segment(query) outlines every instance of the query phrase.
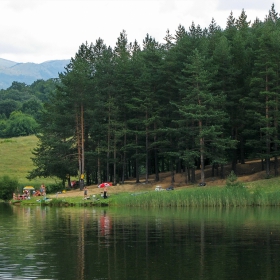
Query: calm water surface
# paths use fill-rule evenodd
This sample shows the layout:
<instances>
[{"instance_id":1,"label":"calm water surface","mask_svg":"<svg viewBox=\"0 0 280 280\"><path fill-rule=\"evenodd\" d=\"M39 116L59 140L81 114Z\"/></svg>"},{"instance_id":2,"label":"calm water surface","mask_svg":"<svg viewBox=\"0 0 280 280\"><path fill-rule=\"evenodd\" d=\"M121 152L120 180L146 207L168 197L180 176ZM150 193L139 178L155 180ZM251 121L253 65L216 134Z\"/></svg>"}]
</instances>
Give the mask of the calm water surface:
<instances>
[{"instance_id":1,"label":"calm water surface","mask_svg":"<svg viewBox=\"0 0 280 280\"><path fill-rule=\"evenodd\" d=\"M171 209L149 209L81 208L24 207L0 204L0 279L73 279L77 280L98 279L280 279L280 208L265 208L217 209L213 208Z\"/></svg>"}]
</instances>

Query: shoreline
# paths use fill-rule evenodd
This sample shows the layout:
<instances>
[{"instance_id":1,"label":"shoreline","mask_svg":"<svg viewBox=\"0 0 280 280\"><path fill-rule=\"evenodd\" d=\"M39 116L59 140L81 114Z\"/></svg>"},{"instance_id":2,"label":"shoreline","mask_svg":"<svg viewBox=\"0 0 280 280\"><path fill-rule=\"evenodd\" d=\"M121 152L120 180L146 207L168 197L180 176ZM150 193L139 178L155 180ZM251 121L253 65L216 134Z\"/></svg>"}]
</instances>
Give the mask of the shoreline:
<instances>
[{"instance_id":1,"label":"shoreline","mask_svg":"<svg viewBox=\"0 0 280 280\"><path fill-rule=\"evenodd\" d=\"M251 207L260 206L265 207L267 206L280 207L280 190L278 187L275 189L271 189L255 187L248 187L241 185L237 186L223 187L196 187L171 190L157 191L151 191L125 192L109 194L109 197L105 199L95 195L89 195L85 200L83 195L68 197L53 197L47 196L47 199L42 198L38 200L38 197L20 201L11 201L11 204L22 206L46 206L69 207L141 207L145 208L154 207L160 208L169 207L179 208L184 207L214 207L218 208L237 207Z\"/></svg>"}]
</instances>

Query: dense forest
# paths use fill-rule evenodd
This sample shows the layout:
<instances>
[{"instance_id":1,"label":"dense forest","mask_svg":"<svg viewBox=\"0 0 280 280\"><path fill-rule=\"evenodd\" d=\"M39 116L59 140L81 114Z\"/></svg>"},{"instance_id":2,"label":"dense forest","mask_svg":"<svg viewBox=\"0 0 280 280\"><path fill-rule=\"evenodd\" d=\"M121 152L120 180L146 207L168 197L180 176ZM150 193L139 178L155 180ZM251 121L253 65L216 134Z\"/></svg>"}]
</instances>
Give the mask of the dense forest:
<instances>
[{"instance_id":1,"label":"dense forest","mask_svg":"<svg viewBox=\"0 0 280 280\"><path fill-rule=\"evenodd\" d=\"M134 177L138 183L140 175L144 174L147 183L151 174L155 174L155 179L159 180L161 172L185 172L186 183L195 182L195 169L199 168L201 172L200 183L204 182L204 165L212 165L213 170L220 169L219 176L224 177L223 166L231 162L233 172L238 162L245 163L245 159L256 158L261 159L267 176L278 176L279 135L280 69L280 19L273 4L265 19L248 22L245 10L236 18L230 12L224 31L213 18L207 29L203 29L194 23L187 29L180 24L174 34L167 30L163 45L147 34L141 45L136 41L128 43L126 31L121 31L114 48L107 46L100 37L95 43L83 43L57 81L49 81L47 98L41 93L26 101L22 100L22 107L17 107L12 98L3 99L2 91L0 107L1 119L0 126L1 136L14 136L9 125L15 118L32 116L37 122L36 131L39 141L38 147L34 151L33 160L36 168L30 172L29 178L53 176L70 181L70 176L77 176L88 184L111 181L115 184L124 182L128 177ZM21 92L15 93L15 87L19 84L14 83L4 94L20 96ZM10 114L3 111L6 103L18 109ZM42 101L43 107L39 103L34 105L38 100ZM35 82L30 88L37 86ZM31 106L24 107L27 102Z\"/></svg>"}]
</instances>

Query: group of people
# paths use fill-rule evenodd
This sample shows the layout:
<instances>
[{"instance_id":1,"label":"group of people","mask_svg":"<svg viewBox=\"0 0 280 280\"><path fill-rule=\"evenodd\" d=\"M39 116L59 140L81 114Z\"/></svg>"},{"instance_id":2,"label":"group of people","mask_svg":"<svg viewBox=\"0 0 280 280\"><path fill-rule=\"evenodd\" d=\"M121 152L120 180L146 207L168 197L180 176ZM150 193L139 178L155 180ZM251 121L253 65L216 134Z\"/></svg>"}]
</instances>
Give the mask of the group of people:
<instances>
[{"instance_id":1,"label":"group of people","mask_svg":"<svg viewBox=\"0 0 280 280\"><path fill-rule=\"evenodd\" d=\"M13 193L13 200L21 200L30 199L30 194L28 190L24 190L22 195L18 195L15 193Z\"/></svg>"},{"instance_id":2,"label":"group of people","mask_svg":"<svg viewBox=\"0 0 280 280\"><path fill-rule=\"evenodd\" d=\"M44 184L41 185L39 190L34 190L33 192L33 196L46 196L46 188Z\"/></svg>"},{"instance_id":3,"label":"group of people","mask_svg":"<svg viewBox=\"0 0 280 280\"><path fill-rule=\"evenodd\" d=\"M46 196L46 188L44 184L43 183L40 187L40 190L35 190L35 189L31 187L32 188L27 189L27 187L23 189L23 194L19 194L13 193L13 199L16 200L21 200L30 199L31 195L34 196Z\"/></svg>"}]
</instances>

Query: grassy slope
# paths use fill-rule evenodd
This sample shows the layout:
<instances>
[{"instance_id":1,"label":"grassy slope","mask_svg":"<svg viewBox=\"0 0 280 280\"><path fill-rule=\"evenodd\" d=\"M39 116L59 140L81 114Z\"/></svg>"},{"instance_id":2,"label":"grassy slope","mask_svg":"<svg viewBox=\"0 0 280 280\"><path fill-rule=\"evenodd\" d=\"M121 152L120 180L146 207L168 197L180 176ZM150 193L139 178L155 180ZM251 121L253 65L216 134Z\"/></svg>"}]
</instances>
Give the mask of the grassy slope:
<instances>
[{"instance_id":1,"label":"grassy slope","mask_svg":"<svg viewBox=\"0 0 280 280\"><path fill-rule=\"evenodd\" d=\"M7 175L13 178L17 178L21 185L31 185L38 187L43 182L46 184L54 183L56 179L48 178L41 179L39 178L30 181L25 178L30 170L31 171L34 167L31 159L32 155L32 151L36 146L38 141L37 137L33 135L34 136L21 137L6 139L0 139L0 176ZM280 177L267 180L264 179L265 175L261 169L260 161L255 162L248 162L242 165L238 164L237 168L238 174L238 180L244 182L244 184L250 187L263 187L268 191L273 191L280 188ZM153 180L151 175L151 184L147 185L134 185L135 180L127 181L126 184L119 187L113 187L116 188L121 188L121 191L132 191L140 190L142 186L144 190L153 190L156 184L166 187L170 185L170 172L161 174L161 182L152 182ZM226 180L221 180L217 178L211 178L211 167L207 167L206 176L207 186L223 186L226 184ZM184 174L176 174L175 187L185 187L184 178ZM226 169L226 174L229 174L230 170ZM197 176L197 180L199 180L199 176ZM196 183L193 187L197 187Z\"/></svg>"},{"instance_id":2,"label":"grassy slope","mask_svg":"<svg viewBox=\"0 0 280 280\"><path fill-rule=\"evenodd\" d=\"M123 185L111 187L108 192L113 197L105 203L120 205L130 205L133 201L133 204L156 206L156 205L179 206L187 203L190 205L208 205L209 201L211 206L218 205L225 205L223 201L224 197L223 189L217 186L225 186L225 180L219 180L218 177L212 178L209 172L211 168L206 172L207 188L197 188L197 184L187 186L183 183L184 177L182 174L177 174L175 187L176 191L168 192L160 194L154 191L154 187L158 184L166 188L170 183L170 173L161 174L162 182L153 182L151 177L151 184L135 184L133 181L127 182ZM32 150L37 146L38 139L34 136L6 139L0 139L0 176L6 175L17 178L21 186L28 185L32 185L37 188L43 182L46 184L54 183L54 179L35 179L30 182L26 178L28 172L34 168L31 158L32 156ZM279 205L280 201L280 178L264 179L265 175L261 170L259 161L253 162L252 161L242 165L238 165L238 180L243 182L246 187L246 192L240 196L234 194L228 196L228 200L231 205L239 206L244 204L244 197L247 192L252 195L245 201L249 206L253 201L265 206L268 200L271 205ZM79 205L83 203L96 203L93 201L83 201L83 192L78 190L74 190L59 195L57 203L64 201L64 203ZM92 185L89 189L89 195L95 194L99 197L101 190ZM129 193L138 193L145 190L146 195L137 195L132 197ZM29 201L25 201L25 203L32 203L38 205L37 198L33 198ZM96 204L106 202L101 199ZM55 197L53 194L52 199L55 204ZM254 194L259 189L260 193ZM198 200L193 200L196 196Z\"/></svg>"},{"instance_id":3,"label":"grassy slope","mask_svg":"<svg viewBox=\"0 0 280 280\"><path fill-rule=\"evenodd\" d=\"M37 185L41 184L42 180L40 178L29 181L26 177L29 171L31 171L34 167L31 159L32 155L32 150L36 147L38 140L36 136L32 135L33 136L19 137L6 139L0 138L0 158L1 156L0 165L0 176L7 175L13 178L17 178L21 185ZM43 179L45 183L51 183L55 181L52 179Z\"/></svg>"}]
</instances>

